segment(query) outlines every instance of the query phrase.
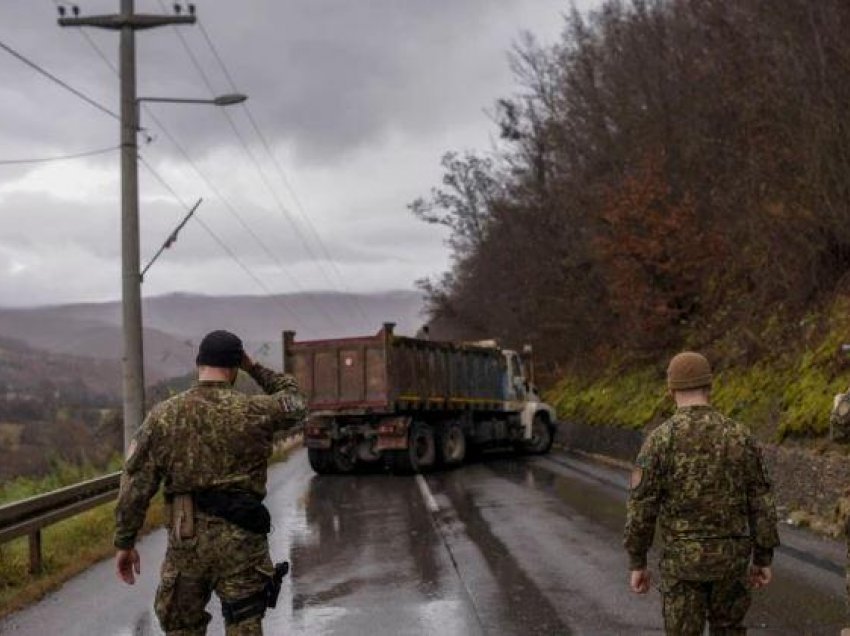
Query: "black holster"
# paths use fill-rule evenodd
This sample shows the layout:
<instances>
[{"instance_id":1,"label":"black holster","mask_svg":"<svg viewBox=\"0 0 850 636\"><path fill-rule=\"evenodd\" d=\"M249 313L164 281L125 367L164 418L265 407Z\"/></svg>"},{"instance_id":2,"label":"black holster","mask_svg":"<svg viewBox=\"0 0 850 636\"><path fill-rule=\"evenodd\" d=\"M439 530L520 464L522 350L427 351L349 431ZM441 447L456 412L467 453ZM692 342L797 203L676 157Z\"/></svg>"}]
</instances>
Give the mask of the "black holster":
<instances>
[{"instance_id":1,"label":"black holster","mask_svg":"<svg viewBox=\"0 0 850 636\"><path fill-rule=\"evenodd\" d=\"M222 613L226 624L231 625L257 616L264 617L267 608L275 608L279 597L283 579L289 571L289 562L275 563L273 576L269 577L263 589L247 597L231 601L221 601Z\"/></svg>"},{"instance_id":2,"label":"black holster","mask_svg":"<svg viewBox=\"0 0 850 636\"><path fill-rule=\"evenodd\" d=\"M283 580L289 571L290 567L288 562L285 561L274 565L274 574L267 583L265 588L266 598L266 604L268 608L275 608L281 589Z\"/></svg>"}]
</instances>

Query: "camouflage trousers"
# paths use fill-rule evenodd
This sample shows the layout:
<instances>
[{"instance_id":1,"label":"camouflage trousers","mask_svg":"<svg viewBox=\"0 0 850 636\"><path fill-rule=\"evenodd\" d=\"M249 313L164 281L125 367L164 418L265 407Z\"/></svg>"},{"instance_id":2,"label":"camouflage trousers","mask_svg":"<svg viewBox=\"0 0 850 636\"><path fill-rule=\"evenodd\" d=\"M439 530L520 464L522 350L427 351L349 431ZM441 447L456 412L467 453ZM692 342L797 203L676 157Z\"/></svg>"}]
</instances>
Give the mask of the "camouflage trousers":
<instances>
[{"instance_id":1,"label":"camouflage trousers","mask_svg":"<svg viewBox=\"0 0 850 636\"><path fill-rule=\"evenodd\" d=\"M171 536L161 572L161 579L155 601L155 611L164 632L169 636L203 636L212 617L205 609L214 591L221 601L231 602L245 598L260 591L274 571L268 548L266 536L247 532L221 519L199 515L196 524L195 538L178 540ZM227 636L262 636L262 615L225 626Z\"/></svg>"},{"instance_id":2,"label":"camouflage trousers","mask_svg":"<svg viewBox=\"0 0 850 636\"><path fill-rule=\"evenodd\" d=\"M736 636L746 634L746 628L742 623L751 603L751 593L744 577L738 577L714 581L691 581L664 577L662 585L663 611L665 633L670 636L702 636L707 621L711 636Z\"/></svg>"}]
</instances>

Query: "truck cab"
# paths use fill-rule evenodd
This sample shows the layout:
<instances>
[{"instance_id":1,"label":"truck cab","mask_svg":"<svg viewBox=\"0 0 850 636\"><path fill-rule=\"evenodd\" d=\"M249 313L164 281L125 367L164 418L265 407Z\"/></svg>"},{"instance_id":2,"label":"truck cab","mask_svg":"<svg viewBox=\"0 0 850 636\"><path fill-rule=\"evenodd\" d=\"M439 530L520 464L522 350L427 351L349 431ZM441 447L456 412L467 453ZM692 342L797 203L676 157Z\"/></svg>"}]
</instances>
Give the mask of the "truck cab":
<instances>
[{"instance_id":1,"label":"truck cab","mask_svg":"<svg viewBox=\"0 0 850 636\"><path fill-rule=\"evenodd\" d=\"M523 443L530 452L542 453L548 451L554 438L556 417L554 408L544 402L533 380L533 365L530 346L526 346L522 357L518 352L511 350L502 350L506 363L505 393L506 410L519 413L523 431Z\"/></svg>"}]
</instances>

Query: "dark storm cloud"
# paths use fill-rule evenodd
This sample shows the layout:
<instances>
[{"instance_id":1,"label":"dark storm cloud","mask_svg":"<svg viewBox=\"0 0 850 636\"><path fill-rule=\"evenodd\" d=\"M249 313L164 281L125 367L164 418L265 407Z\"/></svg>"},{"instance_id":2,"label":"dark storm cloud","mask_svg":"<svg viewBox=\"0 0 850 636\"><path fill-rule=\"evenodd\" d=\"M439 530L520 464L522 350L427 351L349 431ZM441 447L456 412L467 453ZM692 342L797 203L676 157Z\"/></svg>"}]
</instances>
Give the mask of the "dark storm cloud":
<instances>
[{"instance_id":1,"label":"dark storm cloud","mask_svg":"<svg viewBox=\"0 0 850 636\"><path fill-rule=\"evenodd\" d=\"M248 2L198 2L198 14L241 91L248 94L255 114L273 140L294 141L300 156L316 161L330 160L395 128L426 133L457 123L457 117L486 108L502 87L507 51L522 29L557 23L560 3L554 0L376 0L355 3L350 0L258 1ZM57 27L51 2L6 1L0 9L3 38L41 61L117 111L117 79L74 29ZM172 27L138 33L139 95L207 96L208 90L187 56ZM15 91L36 95L44 108L22 112L20 102L3 100L0 114L21 116L20 130L48 132L51 137L73 137L80 111L90 107L54 93L54 99L43 99L46 81L5 58L0 69L11 73ZM198 107L159 105L151 107L195 146L233 141L220 116ZM216 92L230 92L230 87L197 26L179 27ZM87 33L114 62L117 54L117 34L88 28ZM78 2L84 14L114 12L118 1L92 0ZM81 128L92 131L115 126L94 110L86 114ZM139 11L162 12L158 1L136 2Z\"/></svg>"},{"instance_id":2,"label":"dark storm cloud","mask_svg":"<svg viewBox=\"0 0 850 636\"><path fill-rule=\"evenodd\" d=\"M505 53L525 28L551 41L569 4L556 0L259 0L239 3L209 0L197 3L199 16L280 161L324 242L305 247L311 234L302 219L294 232L282 215L302 215L240 106L227 110L248 148L247 153L219 108L151 103L141 118L153 140L140 151L188 203L203 195L201 216L241 259L276 290L287 288L280 275L280 262L308 285L328 289L327 264L313 264L331 252L350 288L408 287L416 277L438 273L447 264L442 231L414 222L404 206L439 180L439 154L451 148L486 147L491 126L482 111L513 88ZM111 297L118 293L118 157L112 154L77 162L44 166L0 166L0 304ZM0 160L72 153L118 144L118 122L77 99L0 50ZM53 1L5 0L0 5L0 38L111 110L118 111L118 78L76 29L59 29ZM179 290L219 293L246 285L246 275L194 221L163 261L145 293ZM211 94L171 26L138 34L138 94L145 96L207 97ZM184 211L143 167L141 171L143 255L151 254ZM180 29L216 94L232 91L197 25ZM113 64L117 59L117 34L88 29L87 34ZM202 180L154 123L154 116L163 121L207 177ZM276 256L271 260L212 190L219 190ZM119 0L77 0L84 14L116 12ZM161 13L158 0L136 0L137 11ZM61 280L63 271L81 272L74 280ZM261 163L263 174L257 173L251 155Z\"/></svg>"}]
</instances>

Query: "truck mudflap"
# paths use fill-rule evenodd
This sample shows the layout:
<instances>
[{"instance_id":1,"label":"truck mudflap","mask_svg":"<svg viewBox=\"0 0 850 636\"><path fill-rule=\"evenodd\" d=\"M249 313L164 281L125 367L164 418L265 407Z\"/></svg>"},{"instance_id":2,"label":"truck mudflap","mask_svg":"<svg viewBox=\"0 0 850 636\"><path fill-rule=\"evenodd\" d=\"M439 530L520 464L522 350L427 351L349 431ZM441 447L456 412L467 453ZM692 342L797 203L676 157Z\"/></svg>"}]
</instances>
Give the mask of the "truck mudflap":
<instances>
[{"instance_id":1,"label":"truck mudflap","mask_svg":"<svg viewBox=\"0 0 850 636\"><path fill-rule=\"evenodd\" d=\"M327 422L320 420L310 420L306 425L304 429L304 440L306 448L323 449L328 449L332 447L331 428Z\"/></svg>"},{"instance_id":2,"label":"truck mudflap","mask_svg":"<svg viewBox=\"0 0 850 636\"><path fill-rule=\"evenodd\" d=\"M395 450L403 450L408 448L408 432L412 421L412 417L406 416L383 417L377 424L375 428L376 436L373 448L374 451Z\"/></svg>"}]
</instances>

